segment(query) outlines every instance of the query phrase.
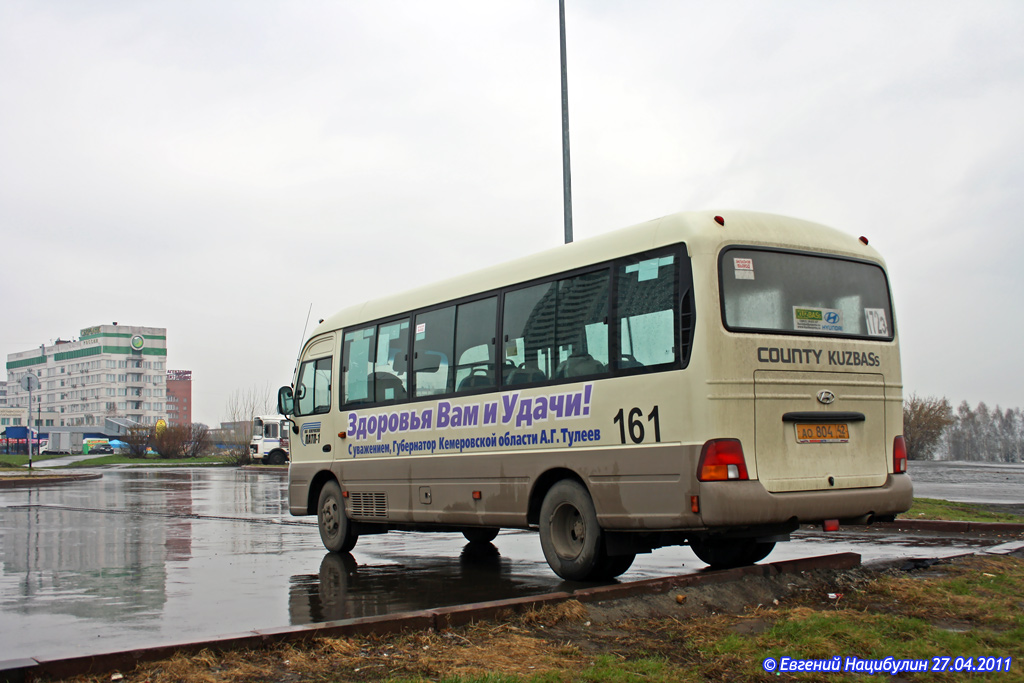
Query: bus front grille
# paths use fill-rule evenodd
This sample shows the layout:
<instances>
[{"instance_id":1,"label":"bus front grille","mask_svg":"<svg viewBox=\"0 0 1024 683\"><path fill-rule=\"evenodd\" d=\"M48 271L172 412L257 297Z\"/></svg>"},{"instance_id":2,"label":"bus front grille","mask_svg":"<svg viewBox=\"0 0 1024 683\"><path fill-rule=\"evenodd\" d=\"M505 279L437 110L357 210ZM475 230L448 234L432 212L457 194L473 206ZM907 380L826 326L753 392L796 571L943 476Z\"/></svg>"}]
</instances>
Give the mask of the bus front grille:
<instances>
[{"instance_id":1,"label":"bus front grille","mask_svg":"<svg viewBox=\"0 0 1024 683\"><path fill-rule=\"evenodd\" d=\"M388 514L387 494L383 492L350 492L349 503L352 517L367 517L386 518Z\"/></svg>"}]
</instances>

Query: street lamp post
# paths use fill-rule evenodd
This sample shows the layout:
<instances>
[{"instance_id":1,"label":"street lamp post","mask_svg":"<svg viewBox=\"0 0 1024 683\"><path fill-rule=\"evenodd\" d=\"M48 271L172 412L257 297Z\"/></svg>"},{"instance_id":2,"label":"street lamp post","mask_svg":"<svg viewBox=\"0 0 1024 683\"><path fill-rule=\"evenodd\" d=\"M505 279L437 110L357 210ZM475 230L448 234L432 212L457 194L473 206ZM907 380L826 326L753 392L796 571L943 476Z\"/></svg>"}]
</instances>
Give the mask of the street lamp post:
<instances>
[{"instance_id":1,"label":"street lamp post","mask_svg":"<svg viewBox=\"0 0 1024 683\"><path fill-rule=\"evenodd\" d=\"M560 40L561 75L562 136L563 150L563 192L564 214L564 239L566 244L571 243L573 239L570 163L569 125L568 108L566 44L565 27L564 0L559 0Z\"/></svg>"}]
</instances>

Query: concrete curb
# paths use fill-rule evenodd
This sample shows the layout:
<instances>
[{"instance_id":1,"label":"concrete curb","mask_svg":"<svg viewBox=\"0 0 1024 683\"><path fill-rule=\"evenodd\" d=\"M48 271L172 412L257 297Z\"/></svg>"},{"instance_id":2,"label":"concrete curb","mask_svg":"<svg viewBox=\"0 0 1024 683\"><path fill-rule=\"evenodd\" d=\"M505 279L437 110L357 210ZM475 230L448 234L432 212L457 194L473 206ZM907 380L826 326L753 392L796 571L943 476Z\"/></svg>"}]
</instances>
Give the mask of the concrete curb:
<instances>
[{"instance_id":1,"label":"concrete curb","mask_svg":"<svg viewBox=\"0 0 1024 683\"><path fill-rule=\"evenodd\" d=\"M1014 523L976 522L932 520L904 520L898 519L893 522L875 522L872 526L886 529L936 531L945 531L969 533L1019 533L1024 532L1024 524Z\"/></svg>"},{"instance_id":2,"label":"concrete curb","mask_svg":"<svg viewBox=\"0 0 1024 683\"><path fill-rule=\"evenodd\" d=\"M665 592L679 587L733 582L748 576L768 576L820 569L850 569L860 565L862 557L854 552L830 555L696 574L655 579L525 597L445 607L427 610L304 625L257 630L208 638L202 641L175 643L133 650L64 658L28 658L0 661L0 683L19 683L44 677L61 678L83 675L93 675L132 670L139 664L167 658L177 653L196 653L205 649L222 651L239 648L256 648L282 642L298 642L325 637L389 634L417 630L441 630L499 618L504 614L520 613L549 604L556 604L572 599L589 602Z\"/></svg>"},{"instance_id":3,"label":"concrete curb","mask_svg":"<svg viewBox=\"0 0 1024 683\"><path fill-rule=\"evenodd\" d=\"M104 476L100 473L90 473L86 474L50 475L33 475L29 477L0 476L0 489L19 488L35 488L45 486L50 486L72 482L98 479Z\"/></svg>"}]
</instances>

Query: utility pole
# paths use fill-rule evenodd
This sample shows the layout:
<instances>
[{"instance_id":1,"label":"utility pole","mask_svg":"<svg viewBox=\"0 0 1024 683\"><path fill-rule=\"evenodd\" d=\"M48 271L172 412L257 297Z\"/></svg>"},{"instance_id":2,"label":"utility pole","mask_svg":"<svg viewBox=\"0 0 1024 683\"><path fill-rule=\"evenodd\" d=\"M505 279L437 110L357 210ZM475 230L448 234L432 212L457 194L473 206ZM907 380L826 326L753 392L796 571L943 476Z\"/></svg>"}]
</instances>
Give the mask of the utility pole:
<instances>
[{"instance_id":1,"label":"utility pole","mask_svg":"<svg viewBox=\"0 0 1024 683\"><path fill-rule=\"evenodd\" d=\"M566 49L564 0L559 0L560 40L561 74L562 137L563 155L563 193L564 215L564 238L566 244L571 243L573 239L571 188L569 130Z\"/></svg>"},{"instance_id":2,"label":"utility pole","mask_svg":"<svg viewBox=\"0 0 1024 683\"><path fill-rule=\"evenodd\" d=\"M28 392L27 429L26 433L29 459L28 464L30 474L32 470L32 419L31 415L32 397L33 391L40 388L40 384L38 379L31 371L21 379L21 385L22 389Z\"/></svg>"}]
</instances>

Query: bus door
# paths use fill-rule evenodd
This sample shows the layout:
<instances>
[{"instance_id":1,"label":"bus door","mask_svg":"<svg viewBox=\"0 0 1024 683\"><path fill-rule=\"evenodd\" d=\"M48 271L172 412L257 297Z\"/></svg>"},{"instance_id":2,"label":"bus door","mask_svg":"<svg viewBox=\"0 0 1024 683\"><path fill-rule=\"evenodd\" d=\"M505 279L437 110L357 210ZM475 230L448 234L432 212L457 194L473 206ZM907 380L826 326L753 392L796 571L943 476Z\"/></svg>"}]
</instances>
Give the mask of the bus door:
<instances>
[{"instance_id":1,"label":"bus door","mask_svg":"<svg viewBox=\"0 0 1024 683\"><path fill-rule=\"evenodd\" d=\"M320 337L309 344L300 362L293 392L293 428L290 441L292 463L333 462L339 447L337 433L331 414L332 404L333 368L336 340L332 333Z\"/></svg>"},{"instance_id":2,"label":"bus door","mask_svg":"<svg viewBox=\"0 0 1024 683\"><path fill-rule=\"evenodd\" d=\"M882 486L885 482L889 471L886 445L884 380L881 374L867 373L756 371L755 376L755 449L758 478L769 492L847 489Z\"/></svg>"}]
</instances>

